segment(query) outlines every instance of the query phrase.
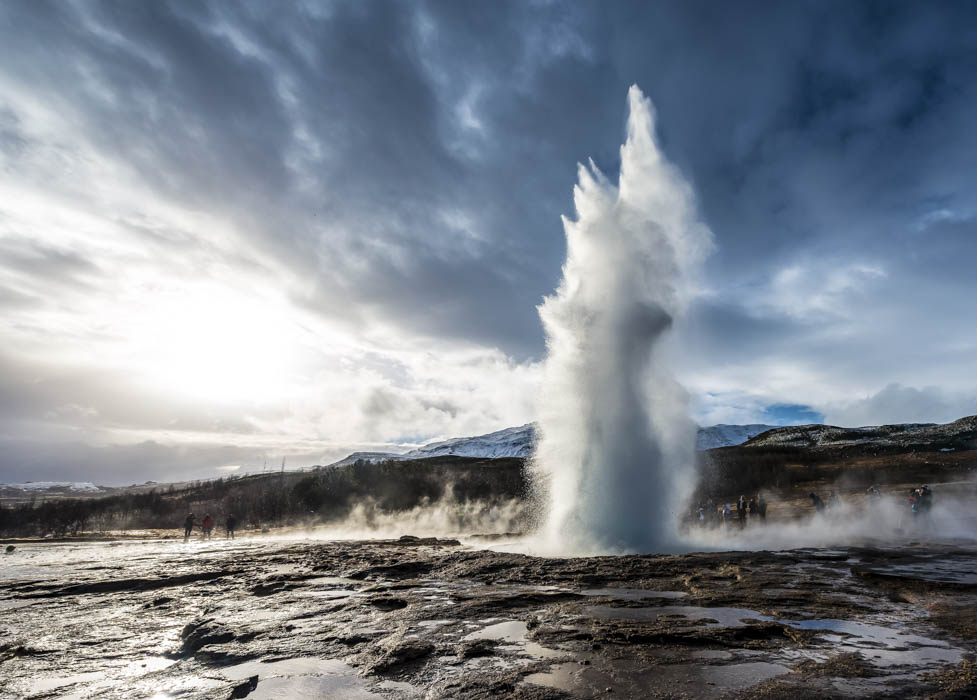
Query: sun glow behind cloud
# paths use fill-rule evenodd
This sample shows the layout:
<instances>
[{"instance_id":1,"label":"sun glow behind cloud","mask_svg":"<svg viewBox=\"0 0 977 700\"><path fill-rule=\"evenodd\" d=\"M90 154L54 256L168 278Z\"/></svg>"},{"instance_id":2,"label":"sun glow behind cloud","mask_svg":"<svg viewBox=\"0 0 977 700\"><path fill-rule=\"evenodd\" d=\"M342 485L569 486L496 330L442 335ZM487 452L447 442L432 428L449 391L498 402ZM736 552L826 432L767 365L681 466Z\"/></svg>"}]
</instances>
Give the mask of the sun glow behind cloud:
<instances>
[{"instance_id":1,"label":"sun glow behind cloud","mask_svg":"<svg viewBox=\"0 0 977 700\"><path fill-rule=\"evenodd\" d=\"M121 353L128 357L134 371L158 389L206 400L266 402L280 398L291 386L299 356L299 327L286 306L274 304L258 296L206 283L190 283L148 293L129 318L115 319L115 323L123 327L126 339Z\"/></svg>"}]
</instances>

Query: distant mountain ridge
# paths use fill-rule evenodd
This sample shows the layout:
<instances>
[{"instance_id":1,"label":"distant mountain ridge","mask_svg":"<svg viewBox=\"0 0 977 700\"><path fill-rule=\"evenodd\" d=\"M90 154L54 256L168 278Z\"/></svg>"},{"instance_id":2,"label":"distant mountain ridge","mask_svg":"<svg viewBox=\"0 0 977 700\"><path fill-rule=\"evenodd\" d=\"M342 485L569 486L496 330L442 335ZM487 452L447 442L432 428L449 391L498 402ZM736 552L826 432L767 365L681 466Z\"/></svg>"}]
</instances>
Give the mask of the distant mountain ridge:
<instances>
[{"instance_id":1,"label":"distant mountain ridge","mask_svg":"<svg viewBox=\"0 0 977 700\"><path fill-rule=\"evenodd\" d=\"M739 445L767 431L778 428L778 426L763 424L734 425L730 424L718 424L713 426L697 428L696 449L700 451L712 449Z\"/></svg>"},{"instance_id":2,"label":"distant mountain ridge","mask_svg":"<svg viewBox=\"0 0 977 700\"><path fill-rule=\"evenodd\" d=\"M900 447L930 448L943 450L972 449L977 445L977 416L968 416L946 424L922 423L912 423L848 428L819 424L779 427L753 437L744 443L744 447L771 447L775 446L817 448L847 447L864 444L870 444L881 448Z\"/></svg>"},{"instance_id":3,"label":"distant mountain ridge","mask_svg":"<svg viewBox=\"0 0 977 700\"><path fill-rule=\"evenodd\" d=\"M366 462L397 461L450 455L455 456L490 458L514 457L527 458L531 456L535 439L535 423L505 429L480 436L457 438L431 443L405 453L355 452L343 459L327 466L333 467L351 464L361 460ZM696 444L696 450L705 450L741 444L751 438L778 426L762 424L736 425L720 424L698 429Z\"/></svg>"},{"instance_id":4,"label":"distant mountain ridge","mask_svg":"<svg viewBox=\"0 0 977 700\"><path fill-rule=\"evenodd\" d=\"M355 452L343 459L327 466L333 467L344 466L361 460L366 462L395 461L452 455L457 456L491 458L516 457L527 457L531 455L533 443L535 439L535 425L531 423L521 426L508 428L480 436L457 438L430 443L405 453Z\"/></svg>"},{"instance_id":5,"label":"distant mountain ridge","mask_svg":"<svg viewBox=\"0 0 977 700\"><path fill-rule=\"evenodd\" d=\"M15 489L25 491L50 491L55 490L69 492L101 492L103 489L91 482L83 482L27 481L29 482L14 484L0 484L0 488L4 488Z\"/></svg>"}]
</instances>

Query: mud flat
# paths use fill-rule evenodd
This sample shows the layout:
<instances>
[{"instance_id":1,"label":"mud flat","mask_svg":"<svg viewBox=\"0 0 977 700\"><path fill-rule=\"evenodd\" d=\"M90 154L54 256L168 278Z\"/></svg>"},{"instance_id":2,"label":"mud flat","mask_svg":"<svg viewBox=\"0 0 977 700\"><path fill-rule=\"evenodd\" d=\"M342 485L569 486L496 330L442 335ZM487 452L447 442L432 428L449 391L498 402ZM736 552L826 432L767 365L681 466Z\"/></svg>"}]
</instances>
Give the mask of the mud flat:
<instances>
[{"instance_id":1,"label":"mud flat","mask_svg":"<svg viewBox=\"0 0 977 700\"><path fill-rule=\"evenodd\" d=\"M0 697L71 698L490 698L640 697L661 698L977 697L977 577L977 551L971 545L913 543L783 551L555 559L481 549L454 541L408 538L353 542L276 538L201 541L23 542L0 562Z\"/></svg>"}]
</instances>

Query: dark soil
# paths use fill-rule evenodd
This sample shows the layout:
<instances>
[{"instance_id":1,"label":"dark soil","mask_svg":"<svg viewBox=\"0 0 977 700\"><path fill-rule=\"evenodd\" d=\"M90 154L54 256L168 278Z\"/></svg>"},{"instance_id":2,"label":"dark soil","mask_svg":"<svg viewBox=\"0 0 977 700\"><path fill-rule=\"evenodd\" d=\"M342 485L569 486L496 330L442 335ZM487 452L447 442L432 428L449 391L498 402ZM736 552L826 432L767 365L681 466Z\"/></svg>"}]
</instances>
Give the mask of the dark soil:
<instances>
[{"instance_id":1,"label":"dark soil","mask_svg":"<svg viewBox=\"0 0 977 700\"><path fill-rule=\"evenodd\" d=\"M977 594L954 583L914 578L903 571L928 562L975 571L977 551L953 545L888 548L870 546L769 552L728 552L588 558L547 558L467 548L452 540L418 539L348 542L260 540L234 541L61 545L23 542L9 562L33 562L0 578L0 697L54 697L131 698L163 693L186 698L285 697L305 692L324 697L535 698L592 697L679 698L974 697L974 665L967 654L977 651Z\"/></svg>"}]
</instances>

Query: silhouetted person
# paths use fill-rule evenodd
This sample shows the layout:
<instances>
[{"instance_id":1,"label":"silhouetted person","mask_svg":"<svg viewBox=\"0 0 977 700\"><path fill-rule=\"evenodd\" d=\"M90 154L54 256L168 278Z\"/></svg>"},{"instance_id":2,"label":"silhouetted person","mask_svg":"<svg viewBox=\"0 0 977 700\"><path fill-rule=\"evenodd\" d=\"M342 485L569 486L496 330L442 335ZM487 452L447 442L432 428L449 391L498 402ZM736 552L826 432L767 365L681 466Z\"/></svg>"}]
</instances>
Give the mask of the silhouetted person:
<instances>
[{"instance_id":1,"label":"silhouetted person","mask_svg":"<svg viewBox=\"0 0 977 700\"><path fill-rule=\"evenodd\" d=\"M184 537L186 541L190 537L194 525L195 517L192 512L187 515L184 524L185 533Z\"/></svg>"},{"instance_id":2,"label":"silhouetted person","mask_svg":"<svg viewBox=\"0 0 977 700\"><path fill-rule=\"evenodd\" d=\"M920 498L919 489L910 489L909 504L911 512L914 516L918 515L921 509L920 506Z\"/></svg>"},{"instance_id":3,"label":"silhouetted person","mask_svg":"<svg viewBox=\"0 0 977 700\"><path fill-rule=\"evenodd\" d=\"M205 540L210 538L212 529L214 524L213 519L209 513L205 515L205 516L202 522L202 526L203 536Z\"/></svg>"},{"instance_id":4,"label":"silhouetted person","mask_svg":"<svg viewBox=\"0 0 977 700\"><path fill-rule=\"evenodd\" d=\"M765 500L762 496L757 496L757 503L758 513L761 521L765 521L766 516L767 504Z\"/></svg>"},{"instance_id":5,"label":"silhouetted person","mask_svg":"<svg viewBox=\"0 0 977 700\"><path fill-rule=\"evenodd\" d=\"M227 537L234 540L234 535L236 527L237 522L236 518L232 513L227 516L226 523Z\"/></svg>"},{"instance_id":6,"label":"silhouetted person","mask_svg":"<svg viewBox=\"0 0 977 700\"><path fill-rule=\"evenodd\" d=\"M748 512L751 522L758 517L758 506L756 498L752 497L748 503Z\"/></svg>"},{"instance_id":7,"label":"silhouetted person","mask_svg":"<svg viewBox=\"0 0 977 700\"><path fill-rule=\"evenodd\" d=\"M919 498L920 510L925 513L927 513L931 510L933 494L927 484L921 487L919 494Z\"/></svg>"},{"instance_id":8,"label":"silhouetted person","mask_svg":"<svg viewBox=\"0 0 977 700\"><path fill-rule=\"evenodd\" d=\"M737 506L737 513L739 521L740 526L742 527L745 525L747 504L745 496L741 495L738 501Z\"/></svg>"},{"instance_id":9,"label":"silhouetted person","mask_svg":"<svg viewBox=\"0 0 977 700\"><path fill-rule=\"evenodd\" d=\"M815 492L809 493L809 497L813 505L817 512L823 512L825 508L825 503Z\"/></svg>"}]
</instances>

